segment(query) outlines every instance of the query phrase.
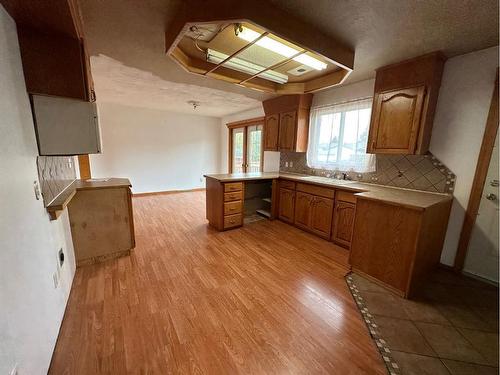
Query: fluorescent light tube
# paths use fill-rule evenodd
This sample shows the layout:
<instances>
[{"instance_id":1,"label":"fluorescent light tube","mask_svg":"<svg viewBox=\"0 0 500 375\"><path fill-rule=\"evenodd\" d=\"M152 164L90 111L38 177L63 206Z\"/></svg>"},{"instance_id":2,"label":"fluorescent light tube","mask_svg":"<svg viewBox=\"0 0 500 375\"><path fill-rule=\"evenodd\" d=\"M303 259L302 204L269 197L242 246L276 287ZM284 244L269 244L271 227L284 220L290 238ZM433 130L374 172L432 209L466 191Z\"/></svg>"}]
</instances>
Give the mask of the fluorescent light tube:
<instances>
[{"instance_id":1,"label":"fluorescent light tube","mask_svg":"<svg viewBox=\"0 0 500 375\"><path fill-rule=\"evenodd\" d=\"M255 44L288 58L289 58L298 53L299 51L271 38L265 36L256 42ZM293 58L293 60L299 62L312 68L316 70L322 70L327 68L327 64L313 57L304 53L300 55ZM252 42L258 38L261 34L257 32L246 27L243 27L243 31L239 32L237 36L245 41Z\"/></svg>"},{"instance_id":2,"label":"fluorescent light tube","mask_svg":"<svg viewBox=\"0 0 500 375\"><path fill-rule=\"evenodd\" d=\"M229 60L222 65L229 68L234 70L253 75L256 74L265 69L265 67L258 65L236 57L234 57ZM275 71L269 70L260 74L259 73L259 77L278 83L282 84L288 82L288 76L284 74ZM211 49L207 49L207 60L213 63L218 64L228 57L229 55Z\"/></svg>"}]
</instances>

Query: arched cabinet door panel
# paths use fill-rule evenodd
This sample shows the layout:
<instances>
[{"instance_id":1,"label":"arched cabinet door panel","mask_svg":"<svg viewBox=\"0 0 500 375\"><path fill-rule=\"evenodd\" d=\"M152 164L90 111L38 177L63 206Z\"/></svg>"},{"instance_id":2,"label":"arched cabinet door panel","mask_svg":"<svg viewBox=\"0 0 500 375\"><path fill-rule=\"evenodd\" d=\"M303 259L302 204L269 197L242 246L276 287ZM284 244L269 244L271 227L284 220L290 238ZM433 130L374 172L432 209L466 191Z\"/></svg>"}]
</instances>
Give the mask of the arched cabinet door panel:
<instances>
[{"instance_id":1,"label":"arched cabinet door panel","mask_svg":"<svg viewBox=\"0 0 500 375\"><path fill-rule=\"evenodd\" d=\"M341 201L337 201L335 205L335 210L333 227L332 240L336 243L346 248L350 248L353 231L354 221L356 206L354 203L347 202Z\"/></svg>"},{"instance_id":2,"label":"arched cabinet door panel","mask_svg":"<svg viewBox=\"0 0 500 375\"><path fill-rule=\"evenodd\" d=\"M419 130L421 125L422 115L426 90L424 85L411 88L394 90L376 94L374 102L368 147L368 152L373 153L404 154L414 154L417 146Z\"/></svg>"},{"instance_id":3,"label":"arched cabinet door panel","mask_svg":"<svg viewBox=\"0 0 500 375\"><path fill-rule=\"evenodd\" d=\"M285 112L280 114L279 123L279 149L286 151L291 151L295 150L296 124L296 111L289 112Z\"/></svg>"},{"instance_id":4,"label":"arched cabinet door panel","mask_svg":"<svg viewBox=\"0 0 500 375\"><path fill-rule=\"evenodd\" d=\"M295 225L304 229L310 229L311 217L311 207L312 201L314 197L313 195L302 192L296 192L295 213Z\"/></svg>"},{"instance_id":5,"label":"arched cabinet door panel","mask_svg":"<svg viewBox=\"0 0 500 375\"><path fill-rule=\"evenodd\" d=\"M265 117L264 136L264 151L278 151L279 124L279 115L275 114L271 115Z\"/></svg>"},{"instance_id":6,"label":"arched cabinet door panel","mask_svg":"<svg viewBox=\"0 0 500 375\"><path fill-rule=\"evenodd\" d=\"M334 203L333 199L316 196L313 200L311 206L311 216L310 229L316 234L324 238L328 239L330 238L332 222L333 210Z\"/></svg>"}]
</instances>

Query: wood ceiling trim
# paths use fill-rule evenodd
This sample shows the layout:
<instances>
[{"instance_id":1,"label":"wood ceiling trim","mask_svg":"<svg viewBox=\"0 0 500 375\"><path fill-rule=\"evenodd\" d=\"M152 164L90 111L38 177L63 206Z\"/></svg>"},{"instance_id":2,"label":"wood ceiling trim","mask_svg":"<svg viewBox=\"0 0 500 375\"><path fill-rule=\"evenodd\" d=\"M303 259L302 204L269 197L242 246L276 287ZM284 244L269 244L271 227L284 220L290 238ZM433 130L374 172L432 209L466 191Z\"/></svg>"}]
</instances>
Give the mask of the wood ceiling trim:
<instances>
[{"instance_id":1,"label":"wood ceiling trim","mask_svg":"<svg viewBox=\"0 0 500 375\"><path fill-rule=\"evenodd\" d=\"M302 48L318 54L330 60L330 62L344 69L351 71L354 65L354 50L348 47L309 24L294 16L287 13L265 0L255 0L251 2L226 0L207 0L203 2L196 0L184 0L179 6L178 13L165 33L166 53L170 53L184 33L187 24L226 22L250 22L279 37L289 41Z\"/></svg>"},{"instance_id":2,"label":"wood ceiling trim","mask_svg":"<svg viewBox=\"0 0 500 375\"><path fill-rule=\"evenodd\" d=\"M249 88L271 93L284 94L301 94L314 92L340 84L346 79L350 72L342 69L336 71L304 83L295 83L277 84L259 77L255 77L250 80L245 73L239 72L222 66L216 71L211 71L207 76ZM192 58L184 53L181 49L177 47L173 50L171 55L175 62L179 64L185 71L201 75L211 69L213 64L202 60Z\"/></svg>"},{"instance_id":3,"label":"wood ceiling trim","mask_svg":"<svg viewBox=\"0 0 500 375\"><path fill-rule=\"evenodd\" d=\"M177 47L172 52L171 56L175 62L179 64L182 68L188 72L202 75L213 67L213 64L206 61L192 58L184 53L181 49ZM211 72L206 76L211 77L231 83L238 84L248 76L247 74L240 72L222 66L216 71ZM276 84L270 81L259 78L255 78L254 82L244 84L243 86L267 92L274 93L276 92Z\"/></svg>"}]
</instances>

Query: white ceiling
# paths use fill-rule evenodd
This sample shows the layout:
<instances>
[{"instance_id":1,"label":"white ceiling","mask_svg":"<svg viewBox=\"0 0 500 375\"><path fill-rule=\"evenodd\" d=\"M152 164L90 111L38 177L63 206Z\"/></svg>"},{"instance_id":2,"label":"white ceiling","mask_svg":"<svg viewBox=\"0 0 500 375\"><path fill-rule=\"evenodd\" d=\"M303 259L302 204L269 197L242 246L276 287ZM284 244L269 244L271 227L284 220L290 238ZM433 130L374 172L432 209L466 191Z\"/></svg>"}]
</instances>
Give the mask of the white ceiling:
<instances>
[{"instance_id":1,"label":"white ceiling","mask_svg":"<svg viewBox=\"0 0 500 375\"><path fill-rule=\"evenodd\" d=\"M176 0L150 0L134 1L112 0L79 0L84 22L84 29L90 53L97 57L92 59L92 70L99 100L113 101L131 105L146 105L181 111L186 110L182 104L189 100L195 100L207 103L195 111L200 114L221 116L257 106L257 101L270 97L270 95L224 82L187 73L164 54L164 30L175 15ZM354 71L345 83L350 83L373 77L375 68L440 49L449 57L489 47L498 44L498 0L338 0L314 0L314 7L309 0L271 0L275 5L300 17L355 49L355 62Z\"/></svg>"},{"instance_id":2,"label":"white ceiling","mask_svg":"<svg viewBox=\"0 0 500 375\"><path fill-rule=\"evenodd\" d=\"M197 85L167 81L149 72L124 65L119 61L103 55L91 56L91 66L97 98L99 102L109 102L140 107L216 117L220 117L260 106L260 101L240 94ZM187 101L195 101L200 105L195 109Z\"/></svg>"}]
</instances>

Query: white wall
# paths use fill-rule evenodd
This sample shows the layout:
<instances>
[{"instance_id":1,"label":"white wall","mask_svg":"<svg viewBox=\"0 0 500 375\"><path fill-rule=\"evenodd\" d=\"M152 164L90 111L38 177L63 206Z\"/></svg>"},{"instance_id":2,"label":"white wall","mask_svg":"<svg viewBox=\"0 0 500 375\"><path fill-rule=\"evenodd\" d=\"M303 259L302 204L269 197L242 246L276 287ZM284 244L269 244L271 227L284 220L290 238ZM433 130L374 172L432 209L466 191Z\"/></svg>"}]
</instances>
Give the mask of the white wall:
<instances>
[{"instance_id":1,"label":"white wall","mask_svg":"<svg viewBox=\"0 0 500 375\"><path fill-rule=\"evenodd\" d=\"M26 94L15 23L0 5L0 213L0 374L9 374L14 365L18 365L19 374L46 374L57 337L70 289L75 269L74 257L67 211L56 221L51 222L41 200L37 201L34 196L33 181L38 180L36 164L37 149L29 101ZM57 269L57 253L60 246L65 250L66 260L60 272L61 279L58 289L54 288L52 276Z\"/></svg>"},{"instance_id":2,"label":"white wall","mask_svg":"<svg viewBox=\"0 0 500 375\"><path fill-rule=\"evenodd\" d=\"M434 155L456 174L457 178L454 194L455 199L453 204L441 261L445 264L452 265L454 260L471 188L483 135L490 103L493 91L499 51L498 47L491 48L451 58L446 62L434 121L430 150Z\"/></svg>"},{"instance_id":3,"label":"white wall","mask_svg":"<svg viewBox=\"0 0 500 375\"><path fill-rule=\"evenodd\" d=\"M220 123L220 135L221 139L220 156L220 173L228 173L228 152L229 132L226 124L228 123L266 116L265 115L262 105L261 107L241 112L221 118ZM266 151L264 153L264 159L263 172L274 172L279 170L280 152Z\"/></svg>"},{"instance_id":4,"label":"white wall","mask_svg":"<svg viewBox=\"0 0 500 375\"><path fill-rule=\"evenodd\" d=\"M333 104L353 100L365 98L369 97L373 97L374 89L375 79L362 81L348 85L321 91L314 94L312 105L314 107Z\"/></svg>"},{"instance_id":5,"label":"white wall","mask_svg":"<svg viewBox=\"0 0 500 375\"><path fill-rule=\"evenodd\" d=\"M90 156L92 177L125 177L130 179L135 193L193 189L206 186L202 174L219 172L220 122L218 118L177 113L159 110L134 107L110 103L98 103L102 136L103 154Z\"/></svg>"}]
</instances>

